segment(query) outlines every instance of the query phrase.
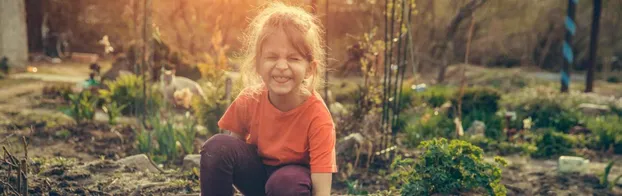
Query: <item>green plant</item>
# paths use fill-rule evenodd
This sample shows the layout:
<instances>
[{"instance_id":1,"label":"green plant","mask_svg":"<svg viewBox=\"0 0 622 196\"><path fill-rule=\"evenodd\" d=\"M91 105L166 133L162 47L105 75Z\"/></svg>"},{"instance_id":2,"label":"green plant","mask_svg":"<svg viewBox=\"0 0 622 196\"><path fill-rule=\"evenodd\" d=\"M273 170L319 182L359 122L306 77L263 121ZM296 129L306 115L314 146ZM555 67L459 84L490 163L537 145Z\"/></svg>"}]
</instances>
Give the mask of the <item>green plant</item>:
<instances>
[{"instance_id":1,"label":"green plant","mask_svg":"<svg viewBox=\"0 0 622 196\"><path fill-rule=\"evenodd\" d=\"M415 96L417 101L423 101L435 108L441 106L445 103L451 100L452 97L454 96L456 91L454 87L438 85L434 86L432 86L428 88L424 91L420 93L419 93Z\"/></svg>"},{"instance_id":2,"label":"green plant","mask_svg":"<svg viewBox=\"0 0 622 196\"><path fill-rule=\"evenodd\" d=\"M588 129L592 131L595 137L591 137L591 142L589 142L591 148L599 150L608 150L612 149L616 153L622 153L622 117L615 115L607 115L588 119L586 124Z\"/></svg>"},{"instance_id":3,"label":"green plant","mask_svg":"<svg viewBox=\"0 0 622 196\"><path fill-rule=\"evenodd\" d=\"M110 125L114 125L116 124L116 120L120 115L121 117L121 111L127 106L126 104L119 106L116 101L111 103L109 103L103 106L102 109L108 116L108 122Z\"/></svg>"},{"instance_id":4,"label":"green plant","mask_svg":"<svg viewBox=\"0 0 622 196\"><path fill-rule=\"evenodd\" d=\"M573 155L572 148L578 143L576 139L569 135L550 129L543 130L543 134L536 139L536 143L537 151L532 154L532 157L539 158L546 158L563 155Z\"/></svg>"},{"instance_id":5,"label":"green plant","mask_svg":"<svg viewBox=\"0 0 622 196\"><path fill-rule=\"evenodd\" d=\"M500 92L492 88L482 87L466 88L462 97L461 105L462 104L461 108L462 116L467 116L473 113L477 113L492 114L496 113L499 108L499 101L501 98ZM451 99L452 105L457 110L459 92L456 92ZM453 112L453 110L450 111Z\"/></svg>"},{"instance_id":6,"label":"green plant","mask_svg":"<svg viewBox=\"0 0 622 196\"><path fill-rule=\"evenodd\" d=\"M166 160L175 160L178 156L178 150L176 142L176 131L172 122L168 121L163 123L152 118L151 124L153 127L153 131L152 136L155 137L156 142L157 146L156 150L153 154L154 161L158 162L162 162Z\"/></svg>"},{"instance_id":7,"label":"green plant","mask_svg":"<svg viewBox=\"0 0 622 196\"><path fill-rule=\"evenodd\" d=\"M621 178L622 180L622 174L616 177L615 177L613 181L609 182L608 178L610 174L612 168L615 162L616 161L610 161L606 166L602 175L600 181L601 186L605 187L611 190L616 184Z\"/></svg>"},{"instance_id":8,"label":"green plant","mask_svg":"<svg viewBox=\"0 0 622 196\"><path fill-rule=\"evenodd\" d=\"M143 129L141 130L136 132L138 145L137 146L139 152L147 154L152 154L153 144L153 138L152 131L149 131L145 129Z\"/></svg>"},{"instance_id":9,"label":"green plant","mask_svg":"<svg viewBox=\"0 0 622 196\"><path fill-rule=\"evenodd\" d=\"M189 112L187 112L184 119L182 127L180 130L176 131L176 137L185 153L190 154L194 153L194 141L196 134L196 128L197 122L191 117Z\"/></svg>"},{"instance_id":10,"label":"green plant","mask_svg":"<svg viewBox=\"0 0 622 196\"><path fill-rule=\"evenodd\" d=\"M191 106L194 113L198 120L199 124L205 126L210 134L216 134L219 132L219 128L217 125L218 121L224 113L231 102L231 97L224 97L225 91L225 79L227 79L223 76L218 78L214 78L210 81L206 81L201 83L206 99L193 98Z\"/></svg>"},{"instance_id":11,"label":"green plant","mask_svg":"<svg viewBox=\"0 0 622 196\"><path fill-rule=\"evenodd\" d=\"M430 111L428 111L418 119L415 123L410 125L406 125L405 131L406 131L408 142L411 146L417 146L421 141L439 137L450 138L454 136L455 131L455 125L452 119L448 118L446 115Z\"/></svg>"},{"instance_id":12,"label":"green plant","mask_svg":"<svg viewBox=\"0 0 622 196\"><path fill-rule=\"evenodd\" d=\"M531 117L533 123L532 128L552 128L567 133L573 127L581 123L582 116L577 106L582 103L610 104L611 100L583 93L572 92L568 94L562 94L555 90L548 88L528 88L521 91L509 94L503 96L502 105L508 110L516 112L517 119L525 119Z\"/></svg>"},{"instance_id":13,"label":"green plant","mask_svg":"<svg viewBox=\"0 0 622 196\"><path fill-rule=\"evenodd\" d=\"M527 102L523 105L517 109L516 113L522 118L526 118L531 117L533 120L533 128L554 128L563 132L567 132L575 125L579 124L580 120L580 113L576 110L572 108L565 107L559 102L552 100L534 99L533 101Z\"/></svg>"},{"instance_id":14,"label":"green plant","mask_svg":"<svg viewBox=\"0 0 622 196\"><path fill-rule=\"evenodd\" d=\"M494 113L482 112L477 111L479 110L472 110L467 114L462 116L462 125L465 130L472 126L475 121L482 121L486 125L486 129L484 131L485 136L491 138L499 140L503 139L505 135L504 135L502 131L504 127L504 122L502 117Z\"/></svg>"},{"instance_id":15,"label":"green plant","mask_svg":"<svg viewBox=\"0 0 622 196\"><path fill-rule=\"evenodd\" d=\"M611 76L607 78L606 81L610 83L620 83L622 80L622 79L618 78L620 77L613 76Z\"/></svg>"},{"instance_id":16,"label":"green plant","mask_svg":"<svg viewBox=\"0 0 622 196\"><path fill-rule=\"evenodd\" d=\"M93 120L95 115L96 106L99 100L99 98L93 95L92 95L90 91L83 91L76 94L72 94L68 95L70 102L68 107L61 107L61 111L65 114L71 117L79 124L84 120Z\"/></svg>"},{"instance_id":17,"label":"green plant","mask_svg":"<svg viewBox=\"0 0 622 196\"><path fill-rule=\"evenodd\" d=\"M121 74L113 81L104 81L105 86L108 88L99 90L100 97L104 99L108 103L115 102L122 105L127 105L120 112L125 115L145 113L149 112L148 107L151 106L155 108L159 107L160 99L160 95L152 88L147 87L145 90L148 95L147 102L147 107L144 107L143 96L143 77L132 74Z\"/></svg>"},{"instance_id":18,"label":"green plant","mask_svg":"<svg viewBox=\"0 0 622 196\"><path fill-rule=\"evenodd\" d=\"M492 139L484 137L473 137L466 140L471 143L483 149L484 151L498 155L504 156L517 154L522 155L530 155L537 151L537 147L534 144L526 142L524 143L512 143L504 141L499 141Z\"/></svg>"},{"instance_id":19,"label":"green plant","mask_svg":"<svg viewBox=\"0 0 622 196\"><path fill-rule=\"evenodd\" d=\"M370 194L366 191L364 190L361 190L361 184L357 181L359 180L356 180L352 181L348 181L346 182L347 188L347 194L352 195L366 195Z\"/></svg>"},{"instance_id":20,"label":"green plant","mask_svg":"<svg viewBox=\"0 0 622 196\"><path fill-rule=\"evenodd\" d=\"M507 164L504 159L495 156L495 164L484 161L482 149L465 141L459 140L452 140L449 142L444 138L423 141L420 146L424 151L422 155L415 161L411 159L404 159L397 157L390 167L396 172L391 175L393 187L400 187L400 191L402 195L414 195L455 194L470 192L476 192L484 190L490 195L505 195L507 190L500 182L501 178L501 172L500 165L504 166Z\"/></svg>"},{"instance_id":21,"label":"green plant","mask_svg":"<svg viewBox=\"0 0 622 196\"><path fill-rule=\"evenodd\" d=\"M189 154L194 153L194 141L196 134L196 127L197 123L195 119L187 112L183 119L179 122L171 120L162 120L159 115L153 115L148 117L148 123L151 128L151 130L144 129L137 133L138 148L140 152L149 154L153 159L156 162L162 163L167 161L169 162L177 160L183 154Z\"/></svg>"}]
</instances>

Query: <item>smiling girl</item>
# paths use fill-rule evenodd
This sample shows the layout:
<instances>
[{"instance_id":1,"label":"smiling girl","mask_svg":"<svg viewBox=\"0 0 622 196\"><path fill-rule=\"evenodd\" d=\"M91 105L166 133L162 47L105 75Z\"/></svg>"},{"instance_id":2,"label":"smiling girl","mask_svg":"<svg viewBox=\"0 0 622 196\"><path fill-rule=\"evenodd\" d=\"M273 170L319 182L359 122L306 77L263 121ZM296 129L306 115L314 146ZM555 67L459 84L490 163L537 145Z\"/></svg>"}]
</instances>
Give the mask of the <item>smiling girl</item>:
<instances>
[{"instance_id":1,"label":"smiling girl","mask_svg":"<svg viewBox=\"0 0 622 196\"><path fill-rule=\"evenodd\" d=\"M245 88L232 103L218 123L220 128L231 132L230 135L218 134L205 141L201 150L200 177L201 195L233 195L233 184L245 195L330 195L333 173L337 172L335 146L336 137L333 120L323 100L317 92L323 82L322 77L325 71L322 29L317 18L300 8L288 6L281 3L273 3L263 10L250 24L245 53L245 62L242 66L242 76Z\"/></svg>"}]
</instances>

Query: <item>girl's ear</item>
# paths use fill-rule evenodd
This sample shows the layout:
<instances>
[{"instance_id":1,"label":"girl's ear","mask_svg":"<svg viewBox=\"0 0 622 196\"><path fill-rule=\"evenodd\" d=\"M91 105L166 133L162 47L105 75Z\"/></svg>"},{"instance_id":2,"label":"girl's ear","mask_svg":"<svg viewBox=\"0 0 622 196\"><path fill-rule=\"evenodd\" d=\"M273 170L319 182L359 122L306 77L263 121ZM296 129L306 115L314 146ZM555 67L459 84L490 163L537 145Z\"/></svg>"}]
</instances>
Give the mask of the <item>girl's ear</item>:
<instances>
[{"instance_id":1,"label":"girl's ear","mask_svg":"<svg viewBox=\"0 0 622 196\"><path fill-rule=\"evenodd\" d=\"M316 73L318 64L317 61L314 60L310 62L308 69L305 75L305 78L308 78L312 76Z\"/></svg>"}]
</instances>

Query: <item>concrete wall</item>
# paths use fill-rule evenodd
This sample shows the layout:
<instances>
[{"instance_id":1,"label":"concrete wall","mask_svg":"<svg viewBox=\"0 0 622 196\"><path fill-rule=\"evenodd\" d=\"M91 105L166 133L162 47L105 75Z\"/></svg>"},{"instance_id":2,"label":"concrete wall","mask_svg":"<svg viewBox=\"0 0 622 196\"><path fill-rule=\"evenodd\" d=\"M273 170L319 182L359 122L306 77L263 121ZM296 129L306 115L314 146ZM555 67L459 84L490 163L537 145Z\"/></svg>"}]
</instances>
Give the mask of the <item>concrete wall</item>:
<instances>
[{"instance_id":1,"label":"concrete wall","mask_svg":"<svg viewBox=\"0 0 622 196\"><path fill-rule=\"evenodd\" d=\"M4 56L8 57L11 65L17 67L22 67L26 66L28 59L27 22L26 24L25 4L25 0L0 0L0 57Z\"/></svg>"}]
</instances>

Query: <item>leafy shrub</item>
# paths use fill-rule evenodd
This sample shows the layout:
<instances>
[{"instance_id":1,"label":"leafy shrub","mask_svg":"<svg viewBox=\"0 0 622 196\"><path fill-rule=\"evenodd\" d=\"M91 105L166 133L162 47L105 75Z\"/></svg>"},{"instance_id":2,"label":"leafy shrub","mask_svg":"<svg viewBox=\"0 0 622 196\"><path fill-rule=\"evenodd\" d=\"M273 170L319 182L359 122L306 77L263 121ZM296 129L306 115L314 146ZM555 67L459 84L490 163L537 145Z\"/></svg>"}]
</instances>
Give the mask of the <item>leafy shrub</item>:
<instances>
[{"instance_id":1,"label":"leafy shrub","mask_svg":"<svg viewBox=\"0 0 622 196\"><path fill-rule=\"evenodd\" d=\"M534 144L526 142L524 143L512 143L504 141L499 141L492 139L484 137L473 137L466 140L470 141L469 142L481 148L487 152L491 152L497 155L504 156L517 154L522 155L530 155L538 150Z\"/></svg>"},{"instance_id":2,"label":"leafy shrub","mask_svg":"<svg viewBox=\"0 0 622 196\"><path fill-rule=\"evenodd\" d=\"M108 122L111 126L112 125L116 124L116 119L121 115L121 111L126 107L126 105L122 105L120 106L115 102L111 102L113 103L109 103L103 106L102 109L108 116Z\"/></svg>"},{"instance_id":3,"label":"leafy shrub","mask_svg":"<svg viewBox=\"0 0 622 196\"><path fill-rule=\"evenodd\" d=\"M206 97L206 99L193 98L191 105L195 115L198 119L198 123L206 127L211 134L215 134L219 132L219 129L217 125L217 122L221 117L224 113L231 102L231 97L225 97L225 76L220 76L223 78L217 78L210 80L213 82L207 81L201 82L203 91Z\"/></svg>"},{"instance_id":4,"label":"leafy shrub","mask_svg":"<svg viewBox=\"0 0 622 196\"><path fill-rule=\"evenodd\" d=\"M527 102L516 110L517 115L523 118L531 117L533 120L533 128L554 128L563 132L567 132L573 127L579 124L581 118L580 114L576 109L565 107L558 102L553 100L549 100L533 99L531 102Z\"/></svg>"},{"instance_id":5,"label":"leafy shrub","mask_svg":"<svg viewBox=\"0 0 622 196\"><path fill-rule=\"evenodd\" d=\"M462 126L466 129L471 126L473 122L477 120L485 123L486 125L485 136L492 138L499 139L503 136L502 132L503 118L497 115L496 114L499 109L499 101L501 98L500 92L492 88L480 87L473 88L469 88L465 89L461 104L462 118ZM453 97L451 99L453 109L449 111L449 116L452 118L456 116L455 111L457 111L459 92L455 92Z\"/></svg>"},{"instance_id":6,"label":"leafy shrub","mask_svg":"<svg viewBox=\"0 0 622 196\"><path fill-rule=\"evenodd\" d=\"M138 76L133 74L121 74L113 81L104 81L105 86L108 88L99 90L100 97L104 99L108 103L115 102L122 105L126 105L127 106L120 112L125 115L136 114L149 112L148 108L158 108L162 99L162 95L150 85L146 85L147 101L147 109L143 105L143 81L142 76Z\"/></svg>"},{"instance_id":7,"label":"leafy shrub","mask_svg":"<svg viewBox=\"0 0 622 196\"><path fill-rule=\"evenodd\" d=\"M492 114L496 113L499 108L499 101L501 98L500 92L496 90L491 88L481 87L477 87L473 88L466 88L462 97L462 102L461 111L463 116L467 116L473 113L477 113ZM452 106L457 107L458 102L459 92L456 92L451 101L452 102Z\"/></svg>"},{"instance_id":8,"label":"leafy shrub","mask_svg":"<svg viewBox=\"0 0 622 196\"><path fill-rule=\"evenodd\" d=\"M417 146L421 141L439 137L447 138L451 138L455 133L455 125L452 119L448 118L446 115L432 112L428 111L415 122L417 123L410 125L406 125L405 130L407 134L408 143L412 146Z\"/></svg>"},{"instance_id":9,"label":"leafy shrub","mask_svg":"<svg viewBox=\"0 0 622 196\"><path fill-rule=\"evenodd\" d=\"M612 76L609 77L605 80L610 83L618 83L622 82L622 78L621 80L620 77Z\"/></svg>"},{"instance_id":10,"label":"leafy shrub","mask_svg":"<svg viewBox=\"0 0 622 196\"><path fill-rule=\"evenodd\" d=\"M495 139L500 140L505 137L504 133L503 135L504 121L502 117L493 113L488 113L482 112L472 111L467 115L463 115L462 121L462 125L466 131L476 121L481 121L485 123L486 127L484 133L486 137Z\"/></svg>"},{"instance_id":11,"label":"leafy shrub","mask_svg":"<svg viewBox=\"0 0 622 196\"><path fill-rule=\"evenodd\" d=\"M618 117L622 117L622 106L619 106L619 107L613 104L609 107L611 108L611 113L620 116Z\"/></svg>"},{"instance_id":12,"label":"leafy shrub","mask_svg":"<svg viewBox=\"0 0 622 196\"><path fill-rule=\"evenodd\" d=\"M398 157L391 166L396 172L391 175L395 187L400 187L401 195L412 195L457 194L467 192L479 192L484 190L490 195L505 195L507 190L500 182L501 178L501 170L498 165L484 161L482 149L465 141L459 140L452 140L449 142L444 138L439 139L434 139L422 142L420 146L424 151L423 153L416 161L412 159L402 159ZM495 156L495 163L502 165L507 165L504 159Z\"/></svg>"},{"instance_id":13,"label":"leafy shrub","mask_svg":"<svg viewBox=\"0 0 622 196\"><path fill-rule=\"evenodd\" d=\"M455 94L456 91L455 88L447 86L442 86L438 85L436 86L432 86L428 88L424 91L416 95L417 100L420 101L426 102L428 104L433 107L439 107L443 105L445 103L451 100L451 99Z\"/></svg>"},{"instance_id":14,"label":"leafy shrub","mask_svg":"<svg viewBox=\"0 0 622 196\"><path fill-rule=\"evenodd\" d=\"M187 112L184 119L182 123L182 127L176 131L176 138L177 140L180 144L184 153L186 154L190 154L194 153L194 140L196 136L196 128L197 122L190 116L189 112Z\"/></svg>"},{"instance_id":15,"label":"leafy shrub","mask_svg":"<svg viewBox=\"0 0 622 196\"><path fill-rule=\"evenodd\" d=\"M69 107L62 107L61 110L63 113L71 117L79 124L84 120L93 120L94 118L99 98L93 95L92 95L90 91L83 91L76 94L70 94L68 95L70 102Z\"/></svg>"},{"instance_id":16,"label":"leafy shrub","mask_svg":"<svg viewBox=\"0 0 622 196\"><path fill-rule=\"evenodd\" d=\"M536 139L536 143L537 151L532 154L532 157L539 158L546 158L564 155L573 155L574 153L572 150L578 143L577 139L569 135L562 133L556 131L551 129L548 129L543 132L541 136Z\"/></svg>"},{"instance_id":17,"label":"leafy shrub","mask_svg":"<svg viewBox=\"0 0 622 196\"><path fill-rule=\"evenodd\" d=\"M196 135L196 128L197 122L188 111L180 121L168 120L161 119L160 115L152 115L148 117L148 123L151 128L151 130L144 129L136 133L138 142L137 147L140 152L151 155L154 161L159 163L176 161L185 154L191 154L195 152L194 146L194 142Z\"/></svg>"},{"instance_id":18,"label":"leafy shrub","mask_svg":"<svg viewBox=\"0 0 622 196\"><path fill-rule=\"evenodd\" d=\"M581 123L582 116L580 111L578 110L578 106L583 103L589 103L601 105L609 105L613 114L618 113L622 107L622 99L611 97L603 96L593 93L587 93L572 91L569 93L559 93L559 90L546 87L542 88L528 88L521 91L504 95L501 102L503 107L508 110L512 110L516 112L518 118L523 119L531 117L533 121L533 128L554 128L558 130L566 132L572 127Z\"/></svg>"},{"instance_id":19,"label":"leafy shrub","mask_svg":"<svg viewBox=\"0 0 622 196\"><path fill-rule=\"evenodd\" d=\"M591 148L599 150L608 150L613 147L614 152L619 154L622 153L622 117L615 115L608 115L589 119L586 124L587 124L587 128L593 132L594 136L591 137L591 142L589 142Z\"/></svg>"}]
</instances>

